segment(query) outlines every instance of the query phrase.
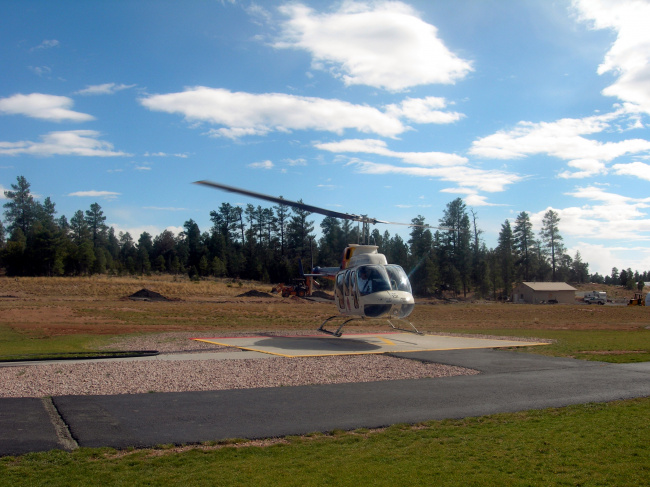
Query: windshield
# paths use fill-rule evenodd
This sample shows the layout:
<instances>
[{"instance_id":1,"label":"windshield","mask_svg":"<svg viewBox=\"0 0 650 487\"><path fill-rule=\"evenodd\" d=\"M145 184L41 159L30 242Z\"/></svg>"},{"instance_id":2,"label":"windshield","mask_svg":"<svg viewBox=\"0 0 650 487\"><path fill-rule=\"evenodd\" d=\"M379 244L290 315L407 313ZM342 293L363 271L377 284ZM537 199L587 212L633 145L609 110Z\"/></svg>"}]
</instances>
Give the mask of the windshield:
<instances>
[{"instance_id":1,"label":"windshield","mask_svg":"<svg viewBox=\"0 0 650 487\"><path fill-rule=\"evenodd\" d=\"M404 271L400 266L396 265L381 266L377 265L360 266L357 270L357 279L359 291L361 295L390 290L403 291L411 293L411 288L407 277Z\"/></svg>"},{"instance_id":2,"label":"windshield","mask_svg":"<svg viewBox=\"0 0 650 487\"><path fill-rule=\"evenodd\" d=\"M397 265L389 265L385 267L385 268L390 278L391 289L396 290L412 293L411 285L405 272L401 266Z\"/></svg>"}]
</instances>

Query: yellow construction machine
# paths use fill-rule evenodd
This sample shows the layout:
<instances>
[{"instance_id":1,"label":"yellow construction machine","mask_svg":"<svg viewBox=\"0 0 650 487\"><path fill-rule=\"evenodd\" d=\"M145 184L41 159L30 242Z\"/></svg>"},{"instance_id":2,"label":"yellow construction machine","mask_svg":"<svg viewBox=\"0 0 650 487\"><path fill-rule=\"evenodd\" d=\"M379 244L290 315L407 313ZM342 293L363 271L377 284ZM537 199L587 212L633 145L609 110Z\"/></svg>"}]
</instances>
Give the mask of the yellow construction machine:
<instances>
[{"instance_id":1,"label":"yellow construction machine","mask_svg":"<svg viewBox=\"0 0 650 487\"><path fill-rule=\"evenodd\" d=\"M633 298L629 300L628 305L629 306L645 306L645 301L644 297L642 293L635 293Z\"/></svg>"}]
</instances>

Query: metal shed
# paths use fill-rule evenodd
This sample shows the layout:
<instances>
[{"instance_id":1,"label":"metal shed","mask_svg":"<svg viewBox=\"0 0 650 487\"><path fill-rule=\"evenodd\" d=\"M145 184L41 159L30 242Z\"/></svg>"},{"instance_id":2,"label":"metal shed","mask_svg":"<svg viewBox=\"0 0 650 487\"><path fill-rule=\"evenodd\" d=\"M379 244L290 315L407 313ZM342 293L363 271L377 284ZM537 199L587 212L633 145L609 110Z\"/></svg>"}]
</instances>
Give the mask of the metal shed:
<instances>
[{"instance_id":1,"label":"metal shed","mask_svg":"<svg viewBox=\"0 0 650 487\"><path fill-rule=\"evenodd\" d=\"M575 288L563 282L522 282L517 285L513 292L513 303L541 304L546 303L554 303L571 304L575 303Z\"/></svg>"}]
</instances>

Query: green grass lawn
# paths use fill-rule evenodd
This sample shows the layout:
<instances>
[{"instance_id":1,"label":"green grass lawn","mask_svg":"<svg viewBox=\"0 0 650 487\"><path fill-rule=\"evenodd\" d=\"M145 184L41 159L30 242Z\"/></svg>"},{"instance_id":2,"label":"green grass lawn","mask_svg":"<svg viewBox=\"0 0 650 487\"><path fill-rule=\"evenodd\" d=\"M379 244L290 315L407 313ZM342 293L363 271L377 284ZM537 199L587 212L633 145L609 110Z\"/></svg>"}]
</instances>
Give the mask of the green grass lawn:
<instances>
[{"instance_id":1,"label":"green grass lawn","mask_svg":"<svg viewBox=\"0 0 650 487\"><path fill-rule=\"evenodd\" d=\"M521 352L563 357L570 357L584 360L599 361L614 363L633 363L650 361L650 329L640 327L632 330L548 330L519 328L497 329L449 329L450 332L483 334L488 335L543 339L553 341L549 345L517 348L513 350Z\"/></svg>"},{"instance_id":2,"label":"green grass lawn","mask_svg":"<svg viewBox=\"0 0 650 487\"><path fill-rule=\"evenodd\" d=\"M650 453L647 445L650 434L650 398L602 404L594 404L456 420L436 421L414 426L398 425L376 432L362 430L294 438L271 446L206 446L191 448L180 453L169 447L120 453L110 449L83 449L70 453L55 451L0 459L0 486L119 485L221 485L342 486L381 485L546 486L550 485L619 486L650 485Z\"/></svg>"},{"instance_id":3,"label":"green grass lawn","mask_svg":"<svg viewBox=\"0 0 650 487\"><path fill-rule=\"evenodd\" d=\"M64 335L44 338L30 336L16 331L7 326L0 326L0 361L13 359L17 356L26 356L41 357L64 353L69 354L87 352L99 349L100 346L107 343L110 337L104 336L86 335L82 334L78 335Z\"/></svg>"}]
</instances>

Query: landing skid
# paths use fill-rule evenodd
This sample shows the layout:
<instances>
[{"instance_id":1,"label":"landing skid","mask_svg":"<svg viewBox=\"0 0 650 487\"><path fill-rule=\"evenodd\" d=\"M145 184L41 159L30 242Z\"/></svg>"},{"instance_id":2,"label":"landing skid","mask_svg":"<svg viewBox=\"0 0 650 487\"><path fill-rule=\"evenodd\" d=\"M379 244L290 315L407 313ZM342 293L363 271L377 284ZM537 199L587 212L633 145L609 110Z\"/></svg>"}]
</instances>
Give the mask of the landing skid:
<instances>
[{"instance_id":1,"label":"landing skid","mask_svg":"<svg viewBox=\"0 0 650 487\"><path fill-rule=\"evenodd\" d=\"M341 331L344 325L354 320L359 319L363 319L361 318L353 317L343 322L335 332L330 331L324 328L325 324L331 320L340 317L339 315L335 315L328 318L321 324L317 331L323 332L323 333L338 337L342 335Z\"/></svg>"},{"instance_id":2,"label":"landing skid","mask_svg":"<svg viewBox=\"0 0 650 487\"><path fill-rule=\"evenodd\" d=\"M387 320L393 329L402 331L407 332L414 333L419 335L423 335L425 333L420 332L411 322L407 320L402 319L400 320L405 321L411 326L412 330L410 329L396 327L390 320Z\"/></svg>"},{"instance_id":3,"label":"landing skid","mask_svg":"<svg viewBox=\"0 0 650 487\"><path fill-rule=\"evenodd\" d=\"M344 325L354 320L363 319L366 317L356 317L350 318L345 321L340 325L336 331L331 331L324 328L325 325L330 321L336 318L340 318L340 315L335 315L326 319L320 326L317 331L334 336L339 337L343 336L341 331ZM391 321L392 320L387 320L391 327L396 330L423 335L423 333L418 331L417 329L410 321L401 319L401 321L406 321L410 325L412 329L396 327Z\"/></svg>"}]
</instances>

